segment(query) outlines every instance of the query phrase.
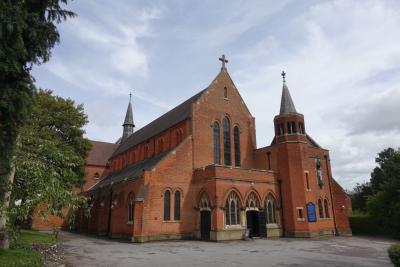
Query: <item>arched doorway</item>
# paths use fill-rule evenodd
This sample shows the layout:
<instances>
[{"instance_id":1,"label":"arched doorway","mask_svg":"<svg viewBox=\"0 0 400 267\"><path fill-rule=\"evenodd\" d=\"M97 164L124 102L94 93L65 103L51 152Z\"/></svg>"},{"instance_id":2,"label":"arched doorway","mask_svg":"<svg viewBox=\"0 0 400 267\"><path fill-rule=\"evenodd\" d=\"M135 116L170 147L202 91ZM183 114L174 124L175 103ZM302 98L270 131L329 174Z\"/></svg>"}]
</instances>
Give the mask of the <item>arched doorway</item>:
<instances>
[{"instance_id":1,"label":"arched doorway","mask_svg":"<svg viewBox=\"0 0 400 267\"><path fill-rule=\"evenodd\" d=\"M200 211L200 239L205 241L210 240L211 222L211 211L209 199L207 195L203 193L202 199L201 197L199 205Z\"/></svg>"},{"instance_id":2,"label":"arched doorway","mask_svg":"<svg viewBox=\"0 0 400 267\"><path fill-rule=\"evenodd\" d=\"M260 235L260 212L259 208L260 206L258 198L254 192L251 192L246 201L246 227L249 232L249 236L250 238L255 237L259 237Z\"/></svg>"}]
</instances>

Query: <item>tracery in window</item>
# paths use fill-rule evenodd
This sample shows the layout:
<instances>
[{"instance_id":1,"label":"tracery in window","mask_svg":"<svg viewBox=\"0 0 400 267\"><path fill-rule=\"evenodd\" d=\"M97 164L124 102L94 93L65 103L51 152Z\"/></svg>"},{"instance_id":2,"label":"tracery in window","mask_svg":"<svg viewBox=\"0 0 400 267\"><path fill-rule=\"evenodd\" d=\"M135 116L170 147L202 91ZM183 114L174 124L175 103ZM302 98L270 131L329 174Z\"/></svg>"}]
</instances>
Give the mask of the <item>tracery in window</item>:
<instances>
[{"instance_id":1,"label":"tracery in window","mask_svg":"<svg viewBox=\"0 0 400 267\"><path fill-rule=\"evenodd\" d=\"M199 206L200 210L210 210L210 204L209 199L206 193L203 193L203 194L200 200Z\"/></svg>"},{"instance_id":2,"label":"tracery in window","mask_svg":"<svg viewBox=\"0 0 400 267\"><path fill-rule=\"evenodd\" d=\"M238 197L236 193L232 191L229 195L226 202L225 207L225 224L228 225L240 225L240 208L239 204L240 202Z\"/></svg>"},{"instance_id":3,"label":"tracery in window","mask_svg":"<svg viewBox=\"0 0 400 267\"><path fill-rule=\"evenodd\" d=\"M258 198L254 192L251 192L246 201L246 208L249 209L254 209L252 210L259 208L259 202Z\"/></svg>"}]
</instances>

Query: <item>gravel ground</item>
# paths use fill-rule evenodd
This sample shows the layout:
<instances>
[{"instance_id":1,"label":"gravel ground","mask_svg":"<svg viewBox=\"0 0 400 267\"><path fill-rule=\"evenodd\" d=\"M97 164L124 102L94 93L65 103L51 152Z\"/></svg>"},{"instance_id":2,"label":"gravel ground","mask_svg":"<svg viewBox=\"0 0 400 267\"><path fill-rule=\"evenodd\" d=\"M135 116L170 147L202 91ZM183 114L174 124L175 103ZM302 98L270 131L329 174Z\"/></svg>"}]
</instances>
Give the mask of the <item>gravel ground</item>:
<instances>
[{"instance_id":1,"label":"gravel ground","mask_svg":"<svg viewBox=\"0 0 400 267\"><path fill-rule=\"evenodd\" d=\"M387 255L387 248L395 242L387 239L359 237L340 237L313 239L304 239L284 238L277 240L258 239L247 241L213 242L189 241L169 241L138 244L119 241L66 232L60 233L65 255L65 260L73 266L159 266L286 266L309 266L313 267L330 266L392 266Z\"/></svg>"}]
</instances>

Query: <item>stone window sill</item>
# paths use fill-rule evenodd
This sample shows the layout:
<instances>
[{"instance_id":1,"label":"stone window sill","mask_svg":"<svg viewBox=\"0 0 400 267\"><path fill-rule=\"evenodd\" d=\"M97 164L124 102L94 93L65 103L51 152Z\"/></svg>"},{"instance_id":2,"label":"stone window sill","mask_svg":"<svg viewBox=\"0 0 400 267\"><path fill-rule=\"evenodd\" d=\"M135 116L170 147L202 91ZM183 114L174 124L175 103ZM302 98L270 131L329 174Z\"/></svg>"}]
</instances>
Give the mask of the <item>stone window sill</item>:
<instances>
[{"instance_id":1,"label":"stone window sill","mask_svg":"<svg viewBox=\"0 0 400 267\"><path fill-rule=\"evenodd\" d=\"M181 223L181 220L163 220L163 223Z\"/></svg>"},{"instance_id":2,"label":"stone window sill","mask_svg":"<svg viewBox=\"0 0 400 267\"><path fill-rule=\"evenodd\" d=\"M133 225L133 222L132 221L128 221L127 224L128 225Z\"/></svg>"},{"instance_id":3,"label":"stone window sill","mask_svg":"<svg viewBox=\"0 0 400 267\"><path fill-rule=\"evenodd\" d=\"M297 218L297 221L300 222L305 222L305 218Z\"/></svg>"},{"instance_id":4,"label":"stone window sill","mask_svg":"<svg viewBox=\"0 0 400 267\"><path fill-rule=\"evenodd\" d=\"M240 225L225 225L225 230L241 230L244 228Z\"/></svg>"}]
</instances>

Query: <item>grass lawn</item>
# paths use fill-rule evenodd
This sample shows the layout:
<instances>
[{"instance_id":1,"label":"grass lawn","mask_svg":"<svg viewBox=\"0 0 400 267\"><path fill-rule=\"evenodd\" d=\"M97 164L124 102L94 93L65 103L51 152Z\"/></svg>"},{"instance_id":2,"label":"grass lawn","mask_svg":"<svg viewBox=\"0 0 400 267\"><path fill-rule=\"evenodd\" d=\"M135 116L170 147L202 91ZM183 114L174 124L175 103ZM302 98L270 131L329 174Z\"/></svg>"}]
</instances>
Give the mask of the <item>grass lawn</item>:
<instances>
[{"instance_id":1,"label":"grass lawn","mask_svg":"<svg viewBox=\"0 0 400 267\"><path fill-rule=\"evenodd\" d=\"M43 266L43 264L39 253L30 249L30 247L33 243L37 244L41 244L56 243L52 236L47 234L41 233L37 231L31 230L21 230L21 234L18 239L16 243L12 243L10 250L0 250L0 266L9 267L36 267Z\"/></svg>"}]
</instances>

